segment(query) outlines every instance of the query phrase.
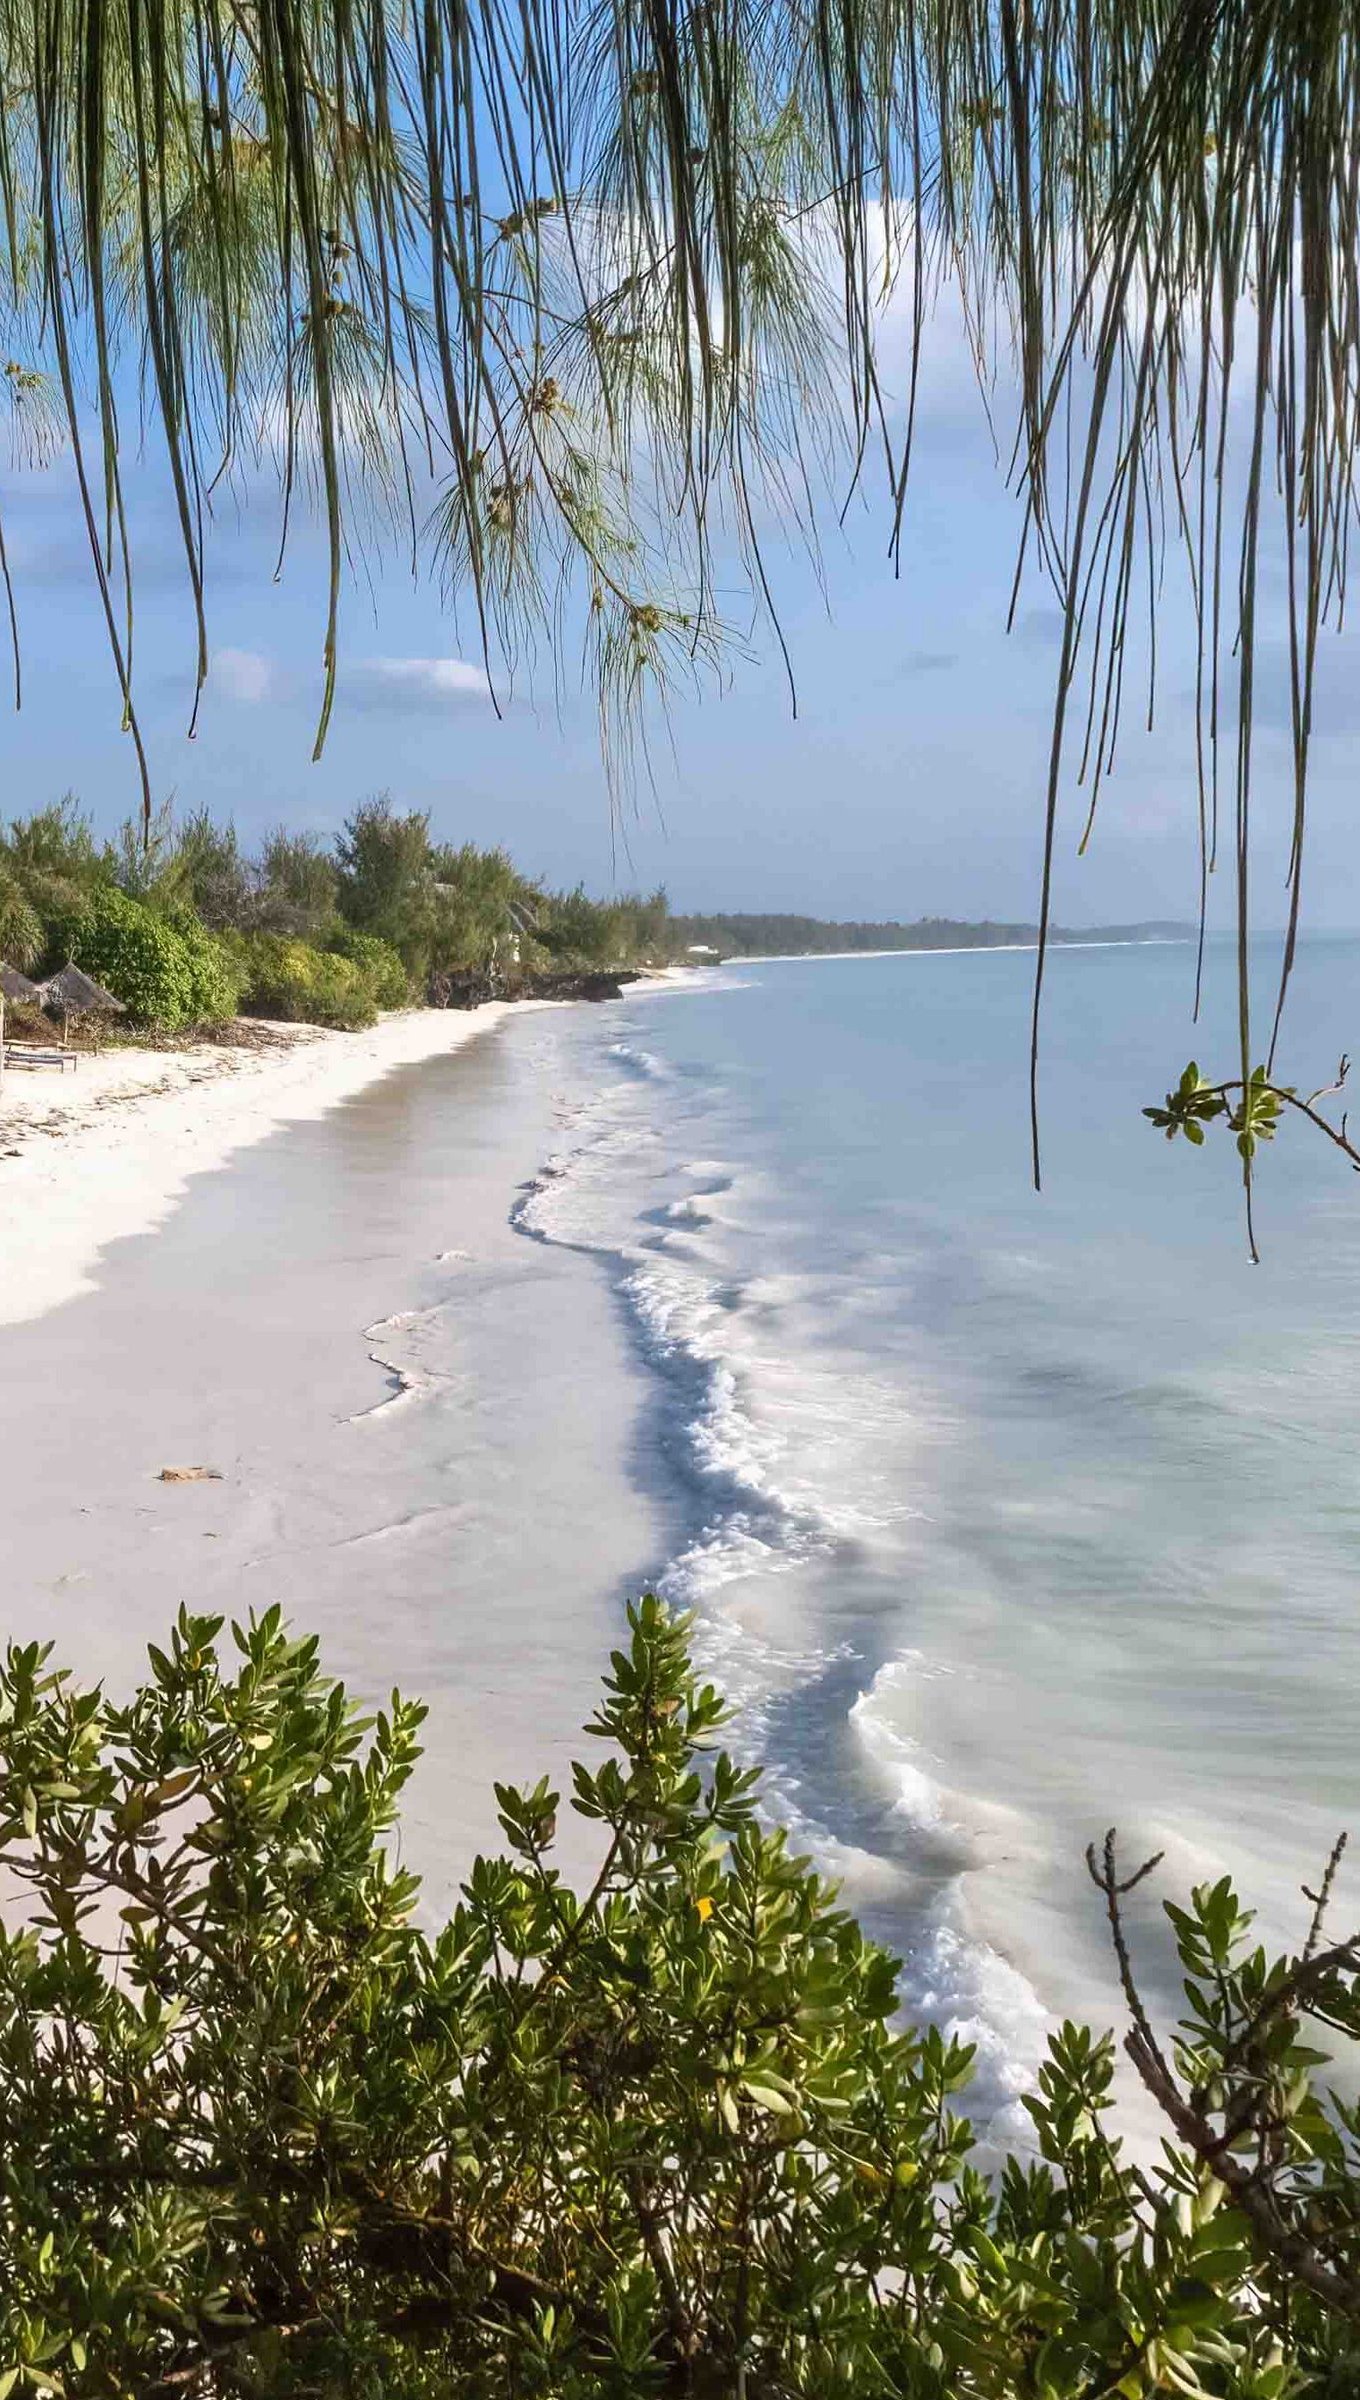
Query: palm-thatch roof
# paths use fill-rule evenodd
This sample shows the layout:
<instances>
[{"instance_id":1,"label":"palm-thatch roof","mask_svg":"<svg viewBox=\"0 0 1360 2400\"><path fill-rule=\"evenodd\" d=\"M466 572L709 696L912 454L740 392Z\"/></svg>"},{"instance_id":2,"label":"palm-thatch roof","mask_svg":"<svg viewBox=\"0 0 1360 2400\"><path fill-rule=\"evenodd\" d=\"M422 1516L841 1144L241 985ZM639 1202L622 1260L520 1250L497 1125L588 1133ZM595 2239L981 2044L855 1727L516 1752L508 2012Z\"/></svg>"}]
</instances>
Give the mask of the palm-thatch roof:
<instances>
[{"instance_id":1,"label":"palm-thatch roof","mask_svg":"<svg viewBox=\"0 0 1360 2400\"><path fill-rule=\"evenodd\" d=\"M40 1004L40 988L18 969L0 961L0 994L6 1000L13 1003Z\"/></svg>"},{"instance_id":2,"label":"palm-thatch roof","mask_svg":"<svg viewBox=\"0 0 1360 2400\"><path fill-rule=\"evenodd\" d=\"M125 1004L73 963L68 964L37 987L37 994L43 1005L72 1013L125 1013Z\"/></svg>"}]
</instances>

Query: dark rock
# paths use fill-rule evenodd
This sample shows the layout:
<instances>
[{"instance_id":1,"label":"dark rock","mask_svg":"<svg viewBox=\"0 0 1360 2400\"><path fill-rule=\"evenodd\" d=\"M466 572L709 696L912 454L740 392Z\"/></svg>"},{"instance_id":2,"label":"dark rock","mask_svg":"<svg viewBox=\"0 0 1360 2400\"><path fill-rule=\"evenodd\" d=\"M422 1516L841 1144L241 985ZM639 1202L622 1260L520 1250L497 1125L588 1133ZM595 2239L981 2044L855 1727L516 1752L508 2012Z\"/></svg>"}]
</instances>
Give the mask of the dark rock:
<instances>
[{"instance_id":1,"label":"dark rock","mask_svg":"<svg viewBox=\"0 0 1360 2400\"><path fill-rule=\"evenodd\" d=\"M554 971L525 977L522 996L558 1000L604 1001L622 997L624 984L638 979L634 975L613 971L590 971L584 972Z\"/></svg>"},{"instance_id":2,"label":"dark rock","mask_svg":"<svg viewBox=\"0 0 1360 2400\"><path fill-rule=\"evenodd\" d=\"M490 977L483 973L469 972L437 972L431 975L427 990L427 1002L430 1007L467 1010L481 1006L498 996Z\"/></svg>"},{"instance_id":3,"label":"dark rock","mask_svg":"<svg viewBox=\"0 0 1360 2400\"><path fill-rule=\"evenodd\" d=\"M437 972L430 977L427 992L428 1005L440 1008L473 1009L494 1000L541 999L596 1002L621 998L624 986L639 979L630 971L557 971L529 972L498 978L477 971Z\"/></svg>"}]
</instances>

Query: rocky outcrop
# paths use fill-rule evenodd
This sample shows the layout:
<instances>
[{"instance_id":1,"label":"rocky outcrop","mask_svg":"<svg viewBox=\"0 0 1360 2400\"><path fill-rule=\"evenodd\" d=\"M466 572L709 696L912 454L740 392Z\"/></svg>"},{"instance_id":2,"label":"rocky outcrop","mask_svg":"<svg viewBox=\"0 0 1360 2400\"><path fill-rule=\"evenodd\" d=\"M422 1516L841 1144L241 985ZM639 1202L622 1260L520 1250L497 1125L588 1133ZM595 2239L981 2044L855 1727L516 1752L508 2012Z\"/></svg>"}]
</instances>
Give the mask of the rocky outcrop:
<instances>
[{"instance_id":1,"label":"rocky outcrop","mask_svg":"<svg viewBox=\"0 0 1360 2400\"><path fill-rule=\"evenodd\" d=\"M553 971L494 978L482 972L434 973L428 982L427 1004L439 1008L473 1009L493 1000L541 999L595 1002L621 998L626 984L639 980L631 971Z\"/></svg>"}]
</instances>

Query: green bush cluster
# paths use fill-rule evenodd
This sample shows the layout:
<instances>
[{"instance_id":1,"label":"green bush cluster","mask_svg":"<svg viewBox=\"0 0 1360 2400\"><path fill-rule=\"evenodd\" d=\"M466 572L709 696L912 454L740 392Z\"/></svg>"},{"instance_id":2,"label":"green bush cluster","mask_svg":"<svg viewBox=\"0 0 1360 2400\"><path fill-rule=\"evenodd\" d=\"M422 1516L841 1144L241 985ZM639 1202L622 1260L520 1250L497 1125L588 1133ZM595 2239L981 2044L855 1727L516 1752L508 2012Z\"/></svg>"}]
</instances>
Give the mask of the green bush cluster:
<instances>
[{"instance_id":1,"label":"green bush cluster","mask_svg":"<svg viewBox=\"0 0 1360 2400\"><path fill-rule=\"evenodd\" d=\"M411 997L410 981L401 958L392 946L374 934L363 932L338 920L325 937L324 949L354 963L368 980L376 1006L381 1009L398 1009L408 1004Z\"/></svg>"},{"instance_id":2,"label":"green bush cluster","mask_svg":"<svg viewBox=\"0 0 1360 2400\"><path fill-rule=\"evenodd\" d=\"M230 937L243 976L242 1005L249 1013L275 1019L354 1029L371 1025L377 1018L379 974L362 962L281 934L259 933Z\"/></svg>"},{"instance_id":3,"label":"green bush cluster","mask_svg":"<svg viewBox=\"0 0 1360 2400\"><path fill-rule=\"evenodd\" d=\"M238 970L228 948L190 915L163 916L109 883L94 888L70 914L59 916L51 927L50 945L54 963L70 957L123 1002L131 1024L173 1030L230 1017L236 1010L240 987Z\"/></svg>"},{"instance_id":4,"label":"green bush cluster","mask_svg":"<svg viewBox=\"0 0 1360 2400\"><path fill-rule=\"evenodd\" d=\"M608 1753L574 1770L573 1805L598 1837L599 1873L580 1899L553 1865L557 1794L497 1787L508 1855L478 1860L450 1923L427 1933L394 1839L423 1711L401 1701L363 1717L271 1609L219 1659L221 1620L182 1614L145 1687L122 1707L55 1670L40 1645L10 1646L0 1679L0 2393L303 2400L1054 2400L1340 2400L1360 2387L1359 2112L1316 2091L1311 2025L1355 2038L1360 1951L1322 1944L1320 1905L1300 1956L1269 1964L1225 1882L1172 1913L1187 1983L1180 2031L1160 2036L1132 1981L1112 1843L1100 1868L1132 2018L1127 2047L1172 2137L1155 2165L1126 2161L1111 2116L1112 2041L1063 2026L1029 2101L1034 2147L984 2177L958 2104L971 2072L968 2047L897 2018L894 1966L756 1811L756 1779L715 1748L723 1704L690 1673L683 1626L650 1598L636 1607L591 1728Z\"/></svg>"}]
</instances>

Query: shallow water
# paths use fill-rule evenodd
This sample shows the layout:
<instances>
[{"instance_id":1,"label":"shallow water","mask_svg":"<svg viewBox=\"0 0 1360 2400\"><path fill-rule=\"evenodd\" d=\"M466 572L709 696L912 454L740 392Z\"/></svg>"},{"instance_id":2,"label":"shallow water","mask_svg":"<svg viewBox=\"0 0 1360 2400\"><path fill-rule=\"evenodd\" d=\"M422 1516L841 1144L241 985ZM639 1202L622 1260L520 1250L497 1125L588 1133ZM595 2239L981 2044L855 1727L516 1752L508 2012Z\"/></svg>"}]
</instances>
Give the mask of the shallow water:
<instances>
[{"instance_id":1,"label":"shallow water","mask_svg":"<svg viewBox=\"0 0 1360 2400\"><path fill-rule=\"evenodd\" d=\"M685 1531L659 1580L699 1612L701 1651L745 1709L739 1739L767 1765L778 1804L905 1960L904 1991L979 2040L984 2111L1008 2110L1053 2010L1115 2013L1101 1922L1082 1864L1085 1844L1117 1823L1131 1859L1164 1848L1167 1864L1135 1909L1151 1988L1168 1988L1159 1897L1230 1868L1274 1935L1287 1940L1353 1797L1360 1629L1354 1586L1360 1481L1353 1436L1360 1302L1360 1210L1349 1172L1301 1128L1262 1162L1258 1213L1264 1263L1248 1263L1231 1141L1169 1148L1140 1115L1195 1049L1228 1065L1229 959L1211 957L1208 1027L1188 1027L1191 951L1160 947L1061 950L1052 962L1044 1080L1045 1194L1028 1189L1024 1044L1030 956L997 952L761 964L726 970L677 1000L645 995L571 1032L592 1097L516 1214L522 1231L598 1257L656 1380L657 1451L685 1504ZM1360 1000L1360 942L1314 944L1302 955L1281 1069L1309 1088L1329 1079Z\"/></svg>"}]
</instances>

